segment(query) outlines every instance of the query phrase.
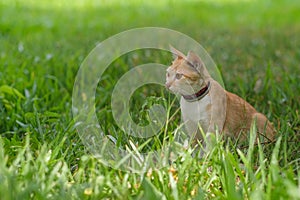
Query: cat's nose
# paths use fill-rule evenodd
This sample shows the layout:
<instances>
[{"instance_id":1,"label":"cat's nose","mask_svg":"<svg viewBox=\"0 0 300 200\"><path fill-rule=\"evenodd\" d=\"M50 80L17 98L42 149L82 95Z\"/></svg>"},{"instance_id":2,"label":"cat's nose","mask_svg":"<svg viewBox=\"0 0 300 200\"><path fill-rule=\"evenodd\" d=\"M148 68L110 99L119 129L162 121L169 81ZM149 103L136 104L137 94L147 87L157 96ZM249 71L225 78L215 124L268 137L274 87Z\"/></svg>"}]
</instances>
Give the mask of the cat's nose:
<instances>
[{"instance_id":1,"label":"cat's nose","mask_svg":"<svg viewBox=\"0 0 300 200\"><path fill-rule=\"evenodd\" d=\"M166 83L165 86L168 90L169 89L171 85L170 83Z\"/></svg>"}]
</instances>

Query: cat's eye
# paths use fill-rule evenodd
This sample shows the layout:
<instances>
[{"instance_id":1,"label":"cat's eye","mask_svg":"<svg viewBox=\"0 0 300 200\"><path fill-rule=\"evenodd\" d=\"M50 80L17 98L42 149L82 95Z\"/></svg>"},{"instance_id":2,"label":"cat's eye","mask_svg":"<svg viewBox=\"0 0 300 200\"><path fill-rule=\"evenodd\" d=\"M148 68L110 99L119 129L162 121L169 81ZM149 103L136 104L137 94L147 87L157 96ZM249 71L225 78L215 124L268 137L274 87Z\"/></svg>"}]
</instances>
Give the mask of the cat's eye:
<instances>
[{"instance_id":1,"label":"cat's eye","mask_svg":"<svg viewBox=\"0 0 300 200\"><path fill-rule=\"evenodd\" d=\"M182 74L176 73L175 78L177 79L181 79L182 78Z\"/></svg>"}]
</instances>

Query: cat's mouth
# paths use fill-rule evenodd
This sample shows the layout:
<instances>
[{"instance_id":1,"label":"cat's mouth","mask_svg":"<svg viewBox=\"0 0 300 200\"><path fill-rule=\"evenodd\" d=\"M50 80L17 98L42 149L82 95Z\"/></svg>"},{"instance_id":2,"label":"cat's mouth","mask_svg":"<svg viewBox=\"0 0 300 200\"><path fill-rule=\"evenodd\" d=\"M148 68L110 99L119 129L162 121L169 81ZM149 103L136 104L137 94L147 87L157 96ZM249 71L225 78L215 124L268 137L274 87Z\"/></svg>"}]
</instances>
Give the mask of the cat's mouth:
<instances>
[{"instance_id":1,"label":"cat's mouth","mask_svg":"<svg viewBox=\"0 0 300 200\"><path fill-rule=\"evenodd\" d=\"M171 91L170 86L171 88L171 84L169 83L165 83L165 88L170 91Z\"/></svg>"}]
</instances>

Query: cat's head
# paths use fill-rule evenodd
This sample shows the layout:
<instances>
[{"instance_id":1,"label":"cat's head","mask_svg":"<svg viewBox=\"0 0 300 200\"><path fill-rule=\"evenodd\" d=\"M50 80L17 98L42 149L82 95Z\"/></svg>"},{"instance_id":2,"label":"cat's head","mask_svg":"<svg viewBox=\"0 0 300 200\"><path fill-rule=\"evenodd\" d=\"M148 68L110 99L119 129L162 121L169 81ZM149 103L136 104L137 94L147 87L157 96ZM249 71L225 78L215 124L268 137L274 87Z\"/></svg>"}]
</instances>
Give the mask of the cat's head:
<instances>
[{"instance_id":1,"label":"cat's head","mask_svg":"<svg viewBox=\"0 0 300 200\"><path fill-rule=\"evenodd\" d=\"M182 95L191 95L198 91L202 88L206 86L207 82L208 75L203 62L202 61L199 56L192 51L188 51L187 57L181 52L172 47L171 46L171 51L174 55L174 59L171 66L167 68L166 77L166 88L170 90L174 93L178 93Z\"/></svg>"}]
</instances>

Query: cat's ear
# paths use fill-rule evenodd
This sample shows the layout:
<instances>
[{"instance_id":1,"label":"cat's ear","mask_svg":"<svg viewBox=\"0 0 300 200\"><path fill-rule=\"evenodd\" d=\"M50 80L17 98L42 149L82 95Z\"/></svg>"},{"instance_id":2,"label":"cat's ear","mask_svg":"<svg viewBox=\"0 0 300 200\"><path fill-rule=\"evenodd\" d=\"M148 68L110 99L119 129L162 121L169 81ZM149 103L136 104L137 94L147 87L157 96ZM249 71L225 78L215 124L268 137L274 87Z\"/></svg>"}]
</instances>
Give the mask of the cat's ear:
<instances>
[{"instance_id":1,"label":"cat's ear","mask_svg":"<svg viewBox=\"0 0 300 200\"><path fill-rule=\"evenodd\" d=\"M178 58L179 59L186 59L186 57L183 53L176 49L172 46L170 44L170 51L172 52L173 56L174 59Z\"/></svg>"},{"instance_id":2,"label":"cat's ear","mask_svg":"<svg viewBox=\"0 0 300 200\"><path fill-rule=\"evenodd\" d=\"M193 51L189 51L187 57L187 61L200 73L202 73L204 66L204 64L200 57L195 53Z\"/></svg>"}]
</instances>

